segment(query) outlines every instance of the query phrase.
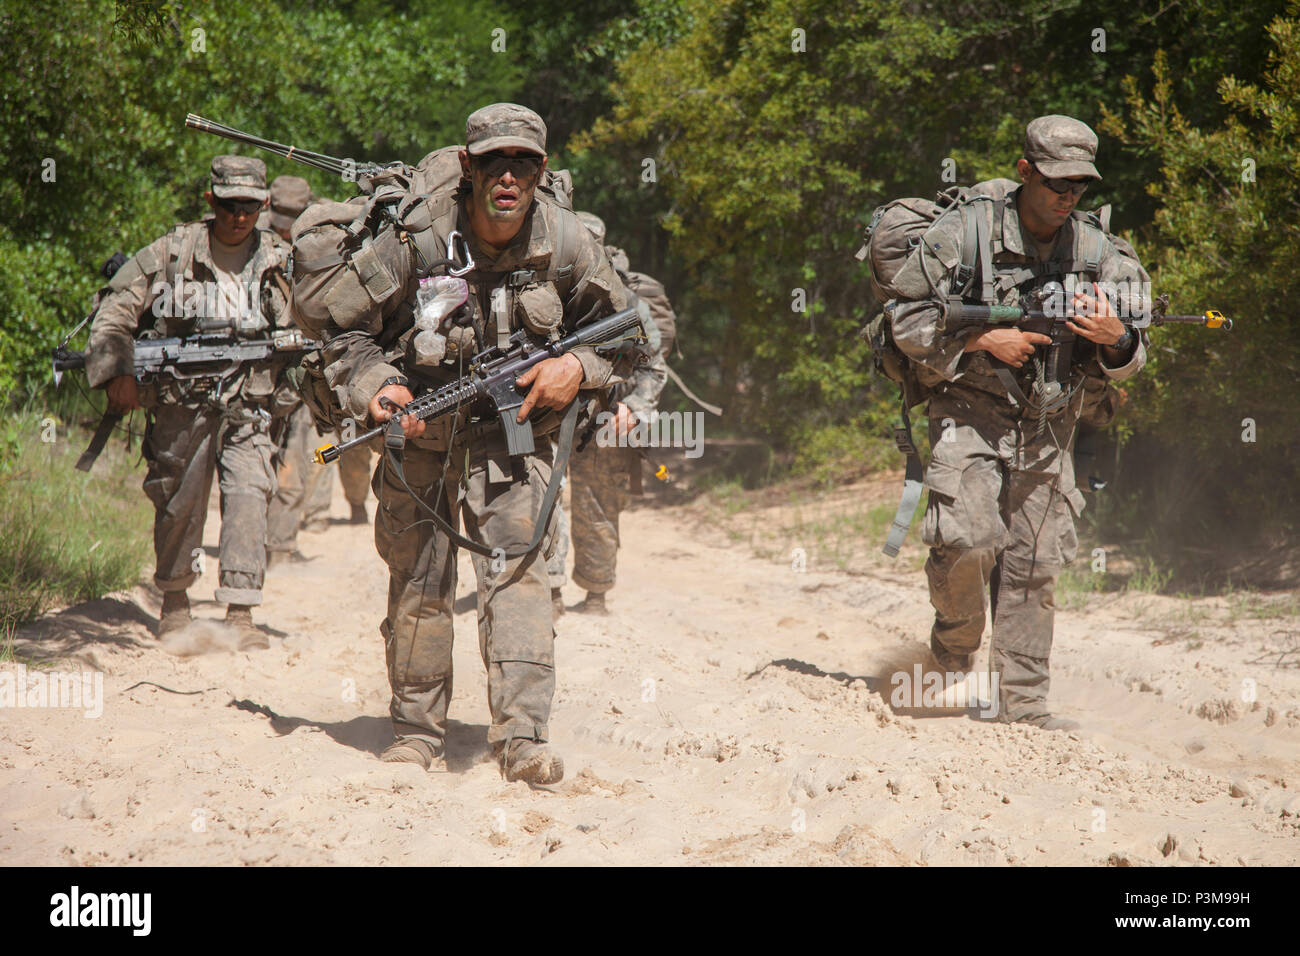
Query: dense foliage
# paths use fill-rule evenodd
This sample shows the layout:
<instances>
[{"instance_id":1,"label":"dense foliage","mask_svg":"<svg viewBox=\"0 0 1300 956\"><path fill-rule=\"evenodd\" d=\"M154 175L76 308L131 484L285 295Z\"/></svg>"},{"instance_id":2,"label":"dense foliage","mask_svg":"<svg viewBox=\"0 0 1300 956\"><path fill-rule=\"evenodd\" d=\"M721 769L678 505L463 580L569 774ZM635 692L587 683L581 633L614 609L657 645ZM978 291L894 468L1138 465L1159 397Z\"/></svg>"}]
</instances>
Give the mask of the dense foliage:
<instances>
[{"instance_id":1,"label":"dense foliage","mask_svg":"<svg viewBox=\"0 0 1300 956\"><path fill-rule=\"evenodd\" d=\"M1156 534L1250 534L1263 524L1289 531L1297 513L1297 313L1290 296L1300 160L1295 137L1300 10L1275 0L1244 6L1223 0L1138 4L1116 0L1000 0L938 4L907 0L547 0L522 6L491 0L322 3L299 0L68 0L56 14L17 0L0 0L0 41L9 67L0 77L0 386L22 404L46 386L46 354L61 329L76 324L97 284L95 269L117 247L131 252L178 220L198 215L210 156L238 148L181 126L190 110L270 137L342 156L415 159L433 147L460 140L464 115L491 100L519 99L548 119L554 162L574 169L580 205L601 214L635 266L665 279L682 318L682 373L728 409L725 428L767 441L796 469L866 451L882 434L895 392L875 376L857 332L873 308L854 251L871 208L896 195L928 195L949 184L1012 174L1026 120L1046 111L1074 114L1099 130L1104 179L1085 202L1115 204L1114 227L1130 235L1179 312L1217 306L1239 320L1230 336L1193 329L1155 330L1152 367L1132 385L1124 423L1129 496L1097 511ZM269 172L306 174L321 195L348 195L345 183L268 156ZM1257 442L1241 442L1244 418L1256 421Z\"/></svg>"}]
</instances>

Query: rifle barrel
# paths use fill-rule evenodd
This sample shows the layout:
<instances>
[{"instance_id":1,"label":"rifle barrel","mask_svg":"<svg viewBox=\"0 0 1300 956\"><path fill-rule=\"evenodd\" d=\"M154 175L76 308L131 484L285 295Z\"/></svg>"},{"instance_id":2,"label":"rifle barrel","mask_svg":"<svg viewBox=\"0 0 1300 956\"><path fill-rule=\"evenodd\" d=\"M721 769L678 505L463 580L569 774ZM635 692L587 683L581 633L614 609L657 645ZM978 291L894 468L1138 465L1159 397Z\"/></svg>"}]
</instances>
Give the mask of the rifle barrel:
<instances>
[{"instance_id":1,"label":"rifle barrel","mask_svg":"<svg viewBox=\"0 0 1300 956\"><path fill-rule=\"evenodd\" d=\"M1210 328L1222 328L1226 331L1230 331L1233 327L1233 320L1217 312L1212 312L1207 314L1193 315L1152 315L1151 324L1158 326L1171 323L1178 324L1193 324L1200 325Z\"/></svg>"},{"instance_id":2,"label":"rifle barrel","mask_svg":"<svg viewBox=\"0 0 1300 956\"><path fill-rule=\"evenodd\" d=\"M325 171L341 175L345 170L344 162L334 157L264 139L191 113L188 113L185 122L186 127L220 136L238 142L253 146ZM354 164L354 170L358 168L364 164Z\"/></svg>"}]
</instances>

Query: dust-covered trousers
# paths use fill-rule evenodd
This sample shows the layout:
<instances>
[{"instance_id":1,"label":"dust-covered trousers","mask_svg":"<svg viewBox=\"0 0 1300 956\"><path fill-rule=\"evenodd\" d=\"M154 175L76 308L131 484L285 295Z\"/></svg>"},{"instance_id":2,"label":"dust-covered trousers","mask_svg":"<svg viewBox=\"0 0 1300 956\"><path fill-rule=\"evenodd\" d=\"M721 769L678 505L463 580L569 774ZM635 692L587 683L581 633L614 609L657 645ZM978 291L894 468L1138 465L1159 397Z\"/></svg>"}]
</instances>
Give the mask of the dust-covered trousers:
<instances>
[{"instance_id":1,"label":"dust-covered trousers","mask_svg":"<svg viewBox=\"0 0 1300 956\"><path fill-rule=\"evenodd\" d=\"M604 593L614 587L619 543L619 517L628 504L630 467L639 467L638 451L634 448L599 445L592 440L582 452L573 453L570 469L571 545L574 556L573 581L589 592Z\"/></svg>"},{"instance_id":2,"label":"dust-covered trousers","mask_svg":"<svg viewBox=\"0 0 1300 956\"><path fill-rule=\"evenodd\" d=\"M205 406L160 404L152 410L143 448L148 468L143 488L155 507L154 537L156 558L155 582L163 592L185 591L196 581L202 566L202 539L214 469L218 479L220 494L219 585L214 594L217 602L256 606L262 601L268 504L277 487L272 461L273 447L265 417L234 408L230 419L219 410Z\"/></svg>"},{"instance_id":3,"label":"dust-covered trousers","mask_svg":"<svg viewBox=\"0 0 1300 956\"><path fill-rule=\"evenodd\" d=\"M491 557L474 554L480 651L487 671L488 700L492 722L488 737L493 745L517 738L547 741L550 709L555 686L552 607L543 544L522 557L504 558L506 551L518 551L530 542L551 471L554 449L547 437L536 436L536 453L511 460L497 431L447 451L421 448L409 442L401 457L405 482L424 503L471 540L501 553ZM395 735L423 737L439 747L445 737L448 705L452 695L453 606L456 588L456 547L405 487L385 453L375 471L373 487L379 502L375 524L376 547L391 571L387 615L381 626L392 692L390 711Z\"/></svg>"},{"instance_id":4,"label":"dust-covered trousers","mask_svg":"<svg viewBox=\"0 0 1300 956\"><path fill-rule=\"evenodd\" d=\"M1061 568L1074 559L1078 546L1073 522L1085 504L1074 483L1068 445L1073 419L1052 423L1039 441L1055 442L1060 449L1053 460L1057 470L1023 470L1017 467L1019 431L998 418L975 413L970 404L935 397L929 411L932 458L924 479L929 493L922 538L931 548L926 570L935 617L930 643L934 651L962 655L978 651L984 627L986 597L993 613L992 661L999 678L1001 719L1018 720L1046 714L1054 620L1054 587Z\"/></svg>"},{"instance_id":5,"label":"dust-covered trousers","mask_svg":"<svg viewBox=\"0 0 1300 956\"><path fill-rule=\"evenodd\" d=\"M298 529L315 518L325 516L329 510L335 465L318 465L314 459L315 448L326 441L317 432L311 411L303 405L291 415L281 454L281 461L277 472L278 489L272 501L268 517L267 549L285 553L296 550ZM337 468L349 505L363 505L368 494L373 457L369 449L353 449L338 459Z\"/></svg>"}]
</instances>

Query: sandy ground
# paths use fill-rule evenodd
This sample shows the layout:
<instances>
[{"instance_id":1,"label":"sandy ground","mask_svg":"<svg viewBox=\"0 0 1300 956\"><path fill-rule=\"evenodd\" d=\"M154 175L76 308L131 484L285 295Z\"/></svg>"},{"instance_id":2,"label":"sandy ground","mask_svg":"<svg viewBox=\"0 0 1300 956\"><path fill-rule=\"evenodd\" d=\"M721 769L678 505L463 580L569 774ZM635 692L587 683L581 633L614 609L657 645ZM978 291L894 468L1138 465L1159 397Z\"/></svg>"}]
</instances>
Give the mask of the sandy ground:
<instances>
[{"instance_id":1,"label":"sandy ground","mask_svg":"<svg viewBox=\"0 0 1300 956\"><path fill-rule=\"evenodd\" d=\"M1139 595L1101 597L1058 616L1052 701L1084 726L1070 735L976 721L955 710L893 710L891 676L923 660L930 608L913 549L892 569L795 568L787 553L765 558L707 517L707 507L642 508L626 514L619 577L608 619L567 614L557 622L558 687L551 727L569 773L549 790L504 783L484 741L488 716L474 624L471 568L463 562L447 769L433 774L375 759L391 738L381 637L386 578L367 528L338 523L299 542L314 562L271 573L258 619L272 637L270 650L235 653L212 601L216 558L191 593L201 623L165 648L153 636L159 597L143 587L54 614L21 632L16 652L49 668L103 671L102 717L71 708L12 708L0 713L0 864L883 864L1284 865L1300 859L1300 674L1296 617L1260 618L1220 598L1190 601ZM213 554L219 525L213 512L206 535ZM347 513L337 490L334 515Z\"/></svg>"}]
</instances>

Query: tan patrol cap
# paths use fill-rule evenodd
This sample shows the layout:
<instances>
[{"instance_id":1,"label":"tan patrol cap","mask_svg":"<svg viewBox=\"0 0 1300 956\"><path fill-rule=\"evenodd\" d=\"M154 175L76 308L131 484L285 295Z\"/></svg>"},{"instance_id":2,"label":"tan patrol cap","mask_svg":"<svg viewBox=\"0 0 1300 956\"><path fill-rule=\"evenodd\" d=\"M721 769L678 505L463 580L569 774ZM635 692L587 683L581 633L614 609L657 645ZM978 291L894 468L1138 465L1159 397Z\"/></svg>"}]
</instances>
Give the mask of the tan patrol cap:
<instances>
[{"instance_id":1,"label":"tan patrol cap","mask_svg":"<svg viewBox=\"0 0 1300 956\"><path fill-rule=\"evenodd\" d=\"M1094 164L1099 139L1088 125L1074 118L1057 114L1035 118L1026 128L1024 155L1043 175L1052 178L1090 177L1098 180L1102 178Z\"/></svg>"},{"instance_id":2,"label":"tan patrol cap","mask_svg":"<svg viewBox=\"0 0 1300 956\"><path fill-rule=\"evenodd\" d=\"M581 211L576 214L579 220L585 228L589 231L599 244L603 245L606 234L606 228L604 222L597 216L589 212Z\"/></svg>"},{"instance_id":3,"label":"tan patrol cap","mask_svg":"<svg viewBox=\"0 0 1300 956\"><path fill-rule=\"evenodd\" d=\"M217 198L228 199L251 199L265 201L269 194L266 184L266 166L260 159L235 155L220 155L213 159L210 171L210 189Z\"/></svg>"},{"instance_id":4,"label":"tan patrol cap","mask_svg":"<svg viewBox=\"0 0 1300 956\"><path fill-rule=\"evenodd\" d=\"M288 231L296 220L313 200L310 185L304 178L290 175L282 175L275 178L270 185L271 204L268 217L269 226L278 230Z\"/></svg>"},{"instance_id":5,"label":"tan patrol cap","mask_svg":"<svg viewBox=\"0 0 1300 956\"><path fill-rule=\"evenodd\" d=\"M517 104L509 103L497 103L482 108L469 115L466 124L466 141L468 154L478 155L498 149L516 147L528 150L545 156L546 126L541 117L533 111Z\"/></svg>"}]
</instances>

